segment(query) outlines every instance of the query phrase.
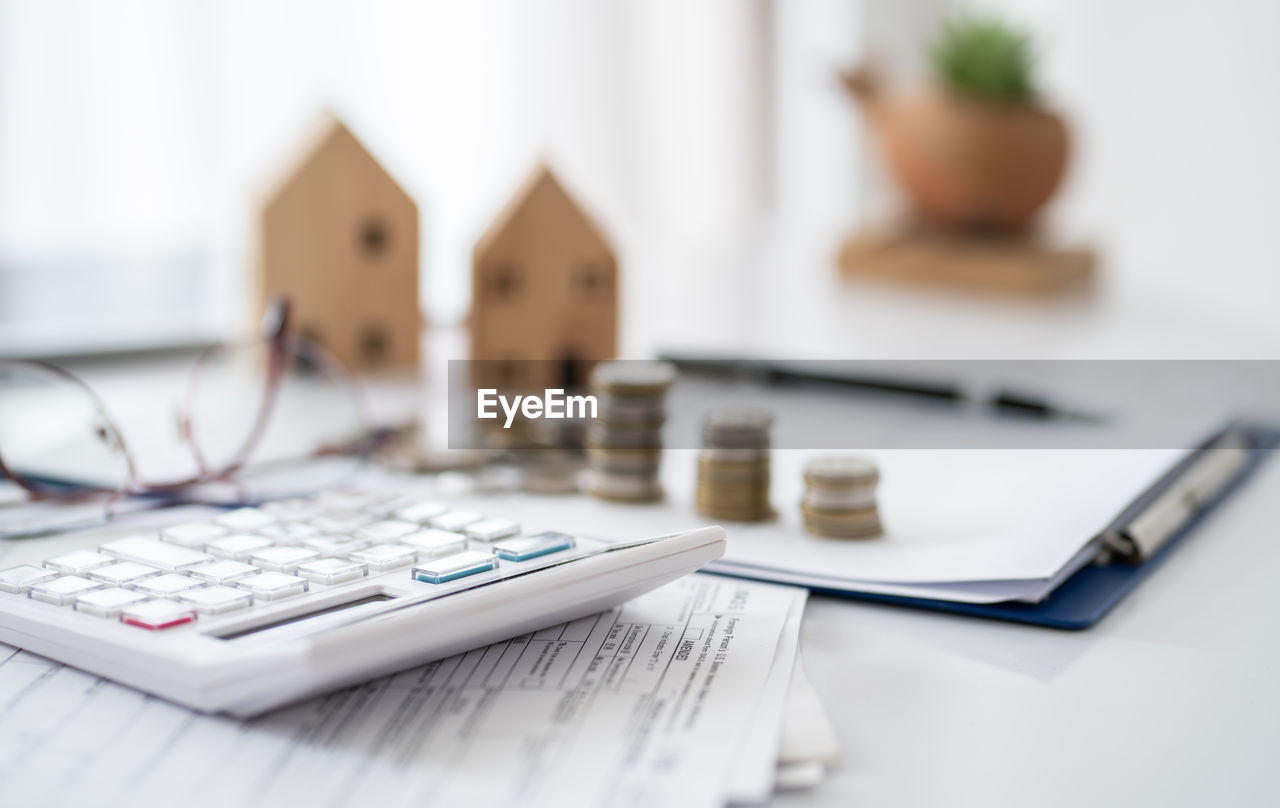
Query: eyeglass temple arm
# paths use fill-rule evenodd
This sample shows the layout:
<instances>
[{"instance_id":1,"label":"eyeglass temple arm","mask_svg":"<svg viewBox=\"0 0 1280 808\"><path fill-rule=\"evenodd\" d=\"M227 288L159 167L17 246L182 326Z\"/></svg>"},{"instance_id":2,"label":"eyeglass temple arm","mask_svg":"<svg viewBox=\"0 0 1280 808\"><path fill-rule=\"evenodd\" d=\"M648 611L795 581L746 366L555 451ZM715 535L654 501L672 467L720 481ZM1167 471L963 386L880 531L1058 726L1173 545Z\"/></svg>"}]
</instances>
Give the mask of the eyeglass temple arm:
<instances>
[{"instance_id":1,"label":"eyeglass temple arm","mask_svg":"<svg viewBox=\"0 0 1280 808\"><path fill-rule=\"evenodd\" d=\"M263 336L271 342L274 347L282 344L292 325L292 305L288 297L283 295L278 295L273 297L268 304L263 316L261 327Z\"/></svg>"},{"instance_id":2,"label":"eyeglass temple arm","mask_svg":"<svg viewBox=\"0 0 1280 808\"><path fill-rule=\"evenodd\" d=\"M288 332L292 319L292 306L287 296L280 295L273 298L268 305L262 321L263 336L268 340L270 349L268 359L266 384L262 400L251 429L243 444L226 467L218 473L222 475L233 473L243 466L249 455L260 441L276 401L284 360Z\"/></svg>"},{"instance_id":3,"label":"eyeglass temple arm","mask_svg":"<svg viewBox=\"0 0 1280 808\"><path fill-rule=\"evenodd\" d=\"M4 461L2 456L0 456L0 479L6 479L32 494L39 494L39 489L21 476L10 470Z\"/></svg>"},{"instance_id":4,"label":"eyeglass temple arm","mask_svg":"<svg viewBox=\"0 0 1280 808\"><path fill-rule=\"evenodd\" d=\"M125 445L119 429L108 414L104 404L94 391L75 375L63 368L40 360L19 360L19 364L32 366L65 380L81 388L93 402L96 411L124 458L128 480L131 486L136 480L136 470L132 456ZM44 486L36 483L11 469L0 455L0 479L7 479L27 491L35 498L43 498L49 495ZM92 491L93 487L72 483L69 487Z\"/></svg>"}]
</instances>

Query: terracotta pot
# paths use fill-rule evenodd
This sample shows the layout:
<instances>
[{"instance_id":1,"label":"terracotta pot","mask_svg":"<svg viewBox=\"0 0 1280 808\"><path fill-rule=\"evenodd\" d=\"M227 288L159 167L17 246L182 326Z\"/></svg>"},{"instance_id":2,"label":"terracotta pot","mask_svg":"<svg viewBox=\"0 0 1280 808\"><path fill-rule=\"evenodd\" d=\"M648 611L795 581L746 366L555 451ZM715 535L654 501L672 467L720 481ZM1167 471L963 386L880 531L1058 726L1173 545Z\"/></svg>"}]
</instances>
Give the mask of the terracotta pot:
<instances>
[{"instance_id":1,"label":"terracotta pot","mask_svg":"<svg viewBox=\"0 0 1280 808\"><path fill-rule=\"evenodd\" d=\"M969 228L1024 228L1058 187L1067 160L1068 132L1059 115L1032 105L1002 104L961 97L936 87L905 95L887 95L872 75L864 70L843 77L846 85L868 116L895 178L922 217L948 225Z\"/></svg>"}]
</instances>

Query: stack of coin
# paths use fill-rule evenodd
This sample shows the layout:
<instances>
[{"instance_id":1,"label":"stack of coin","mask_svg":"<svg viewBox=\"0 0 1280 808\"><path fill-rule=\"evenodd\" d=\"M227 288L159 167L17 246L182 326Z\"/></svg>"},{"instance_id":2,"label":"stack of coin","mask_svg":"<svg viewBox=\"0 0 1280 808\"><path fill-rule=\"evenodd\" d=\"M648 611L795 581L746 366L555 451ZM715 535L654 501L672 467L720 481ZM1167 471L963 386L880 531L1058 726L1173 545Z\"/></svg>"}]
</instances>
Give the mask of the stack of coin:
<instances>
[{"instance_id":1,"label":"stack of coin","mask_svg":"<svg viewBox=\"0 0 1280 808\"><path fill-rule=\"evenodd\" d=\"M755 411L722 411L711 413L704 422L702 433L703 448L698 457L696 501L699 511L710 518L734 521L758 521L770 518L774 515L769 499L770 471L770 430L773 417L767 413Z\"/></svg>"},{"instance_id":2,"label":"stack of coin","mask_svg":"<svg viewBox=\"0 0 1280 808\"><path fill-rule=\"evenodd\" d=\"M530 436L533 443L529 450L512 452L521 471L521 489L527 492L538 494L570 494L579 492L579 477L586 463L585 449L586 419L575 417L562 419L543 419L531 422Z\"/></svg>"},{"instance_id":3,"label":"stack of coin","mask_svg":"<svg viewBox=\"0 0 1280 808\"><path fill-rule=\"evenodd\" d=\"M806 466L804 476L807 490L800 506L807 531L824 537L853 539L875 537L883 533L876 500L876 489L879 479L879 472L874 462L859 456L829 456L812 459Z\"/></svg>"},{"instance_id":4,"label":"stack of coin","mask_svg":"<svg viewBox=\"0 0 1280 808\"><path fill-rule=\"evenodd\" d=\"M529 421L527 431L530 444L534 449L550 449L581 453L584 448L588 419L576 415L558 419L545 418ZM569 395L579 395L582 391L572 391Z\"/></svg>"},{"instance_id":5,"label":"stack of coin","mask_svg":"<svg viewBox=\"0 0 1280 808\"><path fill-rule=\"evenodd\" d=\"M592 371L591 392L597 399L597 417L589 423L586 436L587 459L591 474L590 493L601 499L630 502L647 502L662 499L663 492L659 477L662 448L661 429L666 419L665 397L676 376L675 368L666 362L617 361L598 364Z\"/></svg>"},{"instance_id":6,"label":"stack of coin","mask_svg":"<svg viewBox=\"0 0 1280 808\"><path fill-rule=\"evenodd\" d=\"M526 492L537 494L570 494L579 492L579 476L585 464L582 453L555 449L537 449L529 451L520 466L521 476L521 489Z\"/></svg>"}]
</instances>

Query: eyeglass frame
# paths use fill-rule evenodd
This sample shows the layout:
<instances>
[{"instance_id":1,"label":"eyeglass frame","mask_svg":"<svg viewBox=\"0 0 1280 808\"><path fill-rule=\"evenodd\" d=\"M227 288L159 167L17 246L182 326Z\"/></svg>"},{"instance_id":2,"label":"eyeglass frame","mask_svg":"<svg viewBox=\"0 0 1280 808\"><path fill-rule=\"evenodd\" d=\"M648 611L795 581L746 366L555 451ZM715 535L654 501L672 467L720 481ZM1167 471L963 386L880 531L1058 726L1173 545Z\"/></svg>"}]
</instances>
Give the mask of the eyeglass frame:
<instances>
[{"instance_id":1,"label":"eyeglass frame","mask_svg":"<svg viewBox=\"0 0 1280 808\"><path fill-rule=\"evenodd\" d=\"M269 348L264 392L250 431L240 449L218 470L211 469L193 437L192 414L196 372L205 360L228 346L218 345L207 348L196 358L192 375L188 382L179 421L179 434L197 464L198 472L193 478L167 483L143 483L138 480L136 464L120 429L113 419L100 396L84 381L63 367L42 360L0 359L0 367L34 367L78 386L91 400L101 421L98 430L124 458L127 480L123 489L114 491L84 483L41 483L14 471L5 461L0 450L0 479L7 479L26 491L33 500L70 500L107 494L119 497L146 495L168 495L196 485L231 481L234 474L241 470L261 440L276 402L289 345L307 347L305 357L331 376L348 385L360 428L356 443L358 455L365 457L379 442L379 434L370 430L367 404L362 387L344 366L318 343L299 335L291 335L292 306L287 297L276 297L269 303L263 318L262 335ZM331 447L320 447L314 456L340 453Z\"/></svg>"}]
</instances>

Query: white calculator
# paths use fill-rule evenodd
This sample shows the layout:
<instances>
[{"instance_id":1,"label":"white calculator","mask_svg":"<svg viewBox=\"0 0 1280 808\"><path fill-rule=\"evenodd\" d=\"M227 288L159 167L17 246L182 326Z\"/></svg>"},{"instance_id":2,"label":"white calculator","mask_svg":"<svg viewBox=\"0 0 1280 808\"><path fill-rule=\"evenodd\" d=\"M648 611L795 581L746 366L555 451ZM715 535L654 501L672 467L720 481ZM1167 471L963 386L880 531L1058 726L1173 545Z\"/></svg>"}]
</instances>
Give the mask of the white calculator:
<instances>
[{"instance_id":1,"label":"white calculator","mask_svg":"<svg viewBox=\"0 0 1280 808\"><path fill-rule=\"evenodd\" d=\"M725 531L714 526L665 537L616 544L553 531L525 533L515 521L392 494L345 490L222 513L207 522L190 522L111 538L43 561L0 569L0 640L202 711L247 716L311 696L613 607L694 570L724 553Z\"/></svg>"}]
</instances>

